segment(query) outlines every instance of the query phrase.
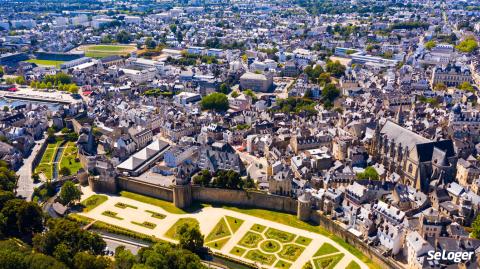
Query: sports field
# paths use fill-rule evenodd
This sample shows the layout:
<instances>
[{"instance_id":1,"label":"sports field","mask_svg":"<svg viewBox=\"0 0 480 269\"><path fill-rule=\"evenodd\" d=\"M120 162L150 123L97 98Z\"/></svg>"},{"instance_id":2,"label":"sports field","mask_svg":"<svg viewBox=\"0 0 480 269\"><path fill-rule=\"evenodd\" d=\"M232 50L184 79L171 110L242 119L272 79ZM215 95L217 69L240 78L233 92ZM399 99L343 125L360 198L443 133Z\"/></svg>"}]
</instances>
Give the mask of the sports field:
<instances>
[{"instance_id":1,"label":"sports field","mask_svg":"<svg viewBox=\"0 0 480 269\"><path fill-rule=\"evenodd\" d=\"M30 59L25 62L35 63L39 66L56 66L54 67L59 68L62 63L64 63L64 61L48 60L32 59Z\"/></svg>"},{"instance_id":2,"label":"sports field","mask_svg":"<svg viewBox=\"0 0 480 269\"><path fill-rule=\"evenodd\" d=\"M75 49L75 50L79 51L83 51L85 52L85 56L95 58L101 58L110 56L115 55L127 55L132 52L137 50L135 46L131 45L84 45Z\"/></svg>"}]
</instances>

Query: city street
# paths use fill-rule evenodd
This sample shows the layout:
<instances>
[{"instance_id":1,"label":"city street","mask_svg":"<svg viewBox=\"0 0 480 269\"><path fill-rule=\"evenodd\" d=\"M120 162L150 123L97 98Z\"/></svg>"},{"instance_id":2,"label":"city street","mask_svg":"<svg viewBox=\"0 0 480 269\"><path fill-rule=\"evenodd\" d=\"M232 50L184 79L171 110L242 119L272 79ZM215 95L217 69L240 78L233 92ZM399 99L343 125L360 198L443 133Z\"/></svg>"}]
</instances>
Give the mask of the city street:
<instances>
[{"instance_id":1,"label":"city street","mask_svg":"<svg viewBox=\"0 0 480 269\"><path fill-rule=\"evenodd\" d=\"M32 150L29 156L25 159L23 164L17 172L17 174L19 177L18 179L16 192L18 196L25 197L29 201L31 200L35 186L33 182L32 175L32 163L35 157L40 149L46 138L36 141L35 145Z\"/></svg>"}]
</instances>

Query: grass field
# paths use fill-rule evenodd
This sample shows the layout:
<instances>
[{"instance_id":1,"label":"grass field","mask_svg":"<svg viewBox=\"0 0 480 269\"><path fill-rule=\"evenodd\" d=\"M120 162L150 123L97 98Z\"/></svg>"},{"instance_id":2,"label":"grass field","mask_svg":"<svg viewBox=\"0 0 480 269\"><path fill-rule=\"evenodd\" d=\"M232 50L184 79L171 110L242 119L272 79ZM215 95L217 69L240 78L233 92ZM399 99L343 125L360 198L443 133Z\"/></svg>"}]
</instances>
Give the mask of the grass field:
<instances>
[{"instance_id":1,"label":"grass field","mask_svg":"<svg viewBox=\"0 0 480 269\"><path fill-rule=\"evenodd\" d=\"M186 224L186 225L199 227L199 224L197 220L193 218L181 218L174 224L172 226L165 234L166 237L179 240L179 233L178 235L179 228Z\"/></svg>"},{"instance_id":2,"label":"grass field","mask_svg":"<svg viewBox=\"0 0 480 269\"><path fill-rule=\"evenodd\" d=\"M324 243L318 250L315 254L314 256L321 256L329 254L333 254L334 253L339 252L339 250L335 248L335 247L328 243Z\"/></svg>"},{"instance_id":3,"label":"grass field","mask_svg":"<svg viewBox=\"0 0 480 269\"><path fill-rule=\"evenodd\" d=\"M89 197L80 203L84 206L83 212L88 212L95 208L104 202L108 200L108 197L109 196L96 194Z\"/></svg>"},{"instance_id":4,"label":"grass field","mask_svg":"<svg viewBox=\"0 0 480 269\"><path fill-rule=\"evenodd\" d=\"M136 50L136 47L131 45L87 45L79 48L77 49L82 50L85 52L85 56L95 58L101 58L116 55L127 55L132 52Z\"/></svg>"},{"instance_id":5,"label":"grass field","mask_svg":"<svg viewBox=\"0 0 480 269\"><path fill-rule=\"evenodd\" d=\"M72 175L77 173L82 167L80 162L77 158L78 149L75 144L74 142L68 142L65 146L65 148L62 154L60 161L60 165L59 170L64 167L70 168L69 169Z\"/></svg>"},{"instance_id":6,"label":"grass field","mask_svg":"<svg viewBox=\"0 0 480 269\"><path fill-rule=\"evenodd\" d=\"M64 61L48 60L32 59L30 59L25 62L27 62L34 63L40 66L55 66L56 68L60 68L60 65L65 62Z\"/></svg>"},{"instance_id":7,"label":"grass field","mask_svg":"<svg viewBox=\"0 0 480 269\"><path fill-rule=\"evenodd\" d=\"M231 234L224 218L222 218L216 225L212 231L208 235L205 239L206 242L208 242L222 238L232 235Z\"/></svg>"},{"instance_id":8,"label":"grass field","mask_svg":"<svg viewBox=\"0 0 480 269\"><path fill-rule=\"evenodd\" d=\"M170 213L177 214L187 214L199 209L205 206L206 205L200 204L195 204L187 210L184 210L176 207L173 203L155 198L138 194L126 191L121 191L120 194L121 196L141 202L149 204L160 207L166 211Z\"/></svg>"}]
</instances>

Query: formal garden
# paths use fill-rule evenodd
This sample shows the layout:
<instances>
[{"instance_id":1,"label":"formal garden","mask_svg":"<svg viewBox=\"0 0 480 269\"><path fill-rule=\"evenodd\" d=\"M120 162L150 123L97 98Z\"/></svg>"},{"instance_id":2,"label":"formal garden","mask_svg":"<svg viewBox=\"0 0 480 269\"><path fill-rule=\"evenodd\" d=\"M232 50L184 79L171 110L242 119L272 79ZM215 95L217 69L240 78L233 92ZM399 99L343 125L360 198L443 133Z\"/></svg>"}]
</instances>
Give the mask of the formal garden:
<instances>
[{"instance_id":1,"label":"formal garden","mask_svg":"<svg viewBox=\"0 0 480 269\"><path fill-rule=\"evenodd\" d=\"M58 177L72 175L76 174L82 167L80 161L78 157L78 149L75 143L76 142L66 141L60 138L56 138L55 140L49 141L40 161L38 165L35 169L35 174L42 174L47 181L53 180L55 176L54 172L56 167L59 173Z\"/></svg>"},{"instance_id":2,"label":"formal garden","mask_svg":"<svg viewBox=\"0 0 480 269\"><path fill-rule=\"evenodd\" d=\"M333 269L340 261L345 255L332 245L328 243L324 243L316 252L313 257L311 262L309 262L309 266L305 266L306 269L308 267L318 269ZM351 261L346 268L349 269L358 269L361 267L355 261Z\"/></svg>"},{"instance_id":3,"label":"formal garden","mask_svg":"<svg viewBox=\"0 0 480 269\"><path fill-rule=\"evenodd\" d=\"M229 241L231 237L240 227L244 221L240 219L229 216L223 216L210 233L206 236L205 240L206 246L219 250Z\"/></svg>"},{"instance_id":4,"label":"formal garden","mask_svg":"<svg viewBox=\"0 0 480 269\"><path fill-rule=\"evenodd\" d=\"M271 228L258 224L254 224L250 229L240 240L234 248L230 252L231 254L251 260L251 261L278 268L289 268L293 262L295 262L309 244L311 243L312 239L273 228Z\"/></svg>"},{"instance_id":5,"label":"formal garden","mask_svg":"<svg viewBox=\"0 0 480 269\"><path fill-rule=\"evenodd\" d=\"M190 214L174 207L169 202L126 192L122 192L119 197L109 197L102 194L95 194L82 201L83 209L83 214L71 214L71 218L86 224L90 222L93 228L108 225L112 226L122 234L127 234L143 240L165 240L173 242L180 240L180 234L193 227L205 227L206 223L212 218L205 216L211 213L220 215L216 223L208 223L208 230L204 231L203 244L213 251L259 266L273 268L296 268L301 265L305 268L328 269L342 268L355 269L364 268L336 245L323 241L317 241L318 237L311 237L307 234L294 232L277 225L259 220L255 221L250 218L243 218L231 210L231 215L226 212L221 212L211 206L203 205L202 213ZM137 213L144 213L142 218L131 218ZM107 205L97 208L107 201ZM143 205L137 202L149 203ZM94 218L96 222L92 222Z\"/></svg>"}]
</instances>

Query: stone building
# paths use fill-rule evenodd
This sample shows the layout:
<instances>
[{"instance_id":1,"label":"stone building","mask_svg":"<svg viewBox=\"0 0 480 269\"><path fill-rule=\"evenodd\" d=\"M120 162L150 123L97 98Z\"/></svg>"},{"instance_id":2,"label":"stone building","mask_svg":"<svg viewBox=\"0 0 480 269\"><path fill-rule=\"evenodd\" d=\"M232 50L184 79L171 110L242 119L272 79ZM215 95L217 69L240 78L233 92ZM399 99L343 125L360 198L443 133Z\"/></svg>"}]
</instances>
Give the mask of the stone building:
<instances>
[{"instance_id":1,"label":"stone building","mask_svg":"<svg viewBox=\"0 0 480 269\"><path fill-rule=\"evenodd\" d=\"M266 92L270 90L273 84L273 79L272 75L268 74L267 75L248 72L247 72L240 77L240 85L243 90L250 89L257 92Z\"/></svg>"},{"instance_id":2,"label":"stone building","mask_svg":"<svg viewBox=\"0 0 480 269\"><path fill-rule=\"evenodd\" d=\"M432 79L432 85L435 85L441 83L449 87L454 87L466 82L473 83L472 76L470 70L466 68L462 68L458 66L448 65L444 67L436 67L433 72Z\"/></svg>"},{"instance_id":3,"label":"stone building","mask_svg":"<svg viewBox=\"0 0 480 269\"><path fill-rule=\"evenodd\" d=\"M457 155L454 149L452 140L447 140L433 141L423 137L391 121L387 121L382 127L378 126L369 146L369 152L377 162L383 164L389 174L396 173L401 176L405 184L413 187L426 193L429 189L430 182L437 180L444 182L451 182L455 176L455 169L457 161Z\"/></svg>"}]
</instances>

